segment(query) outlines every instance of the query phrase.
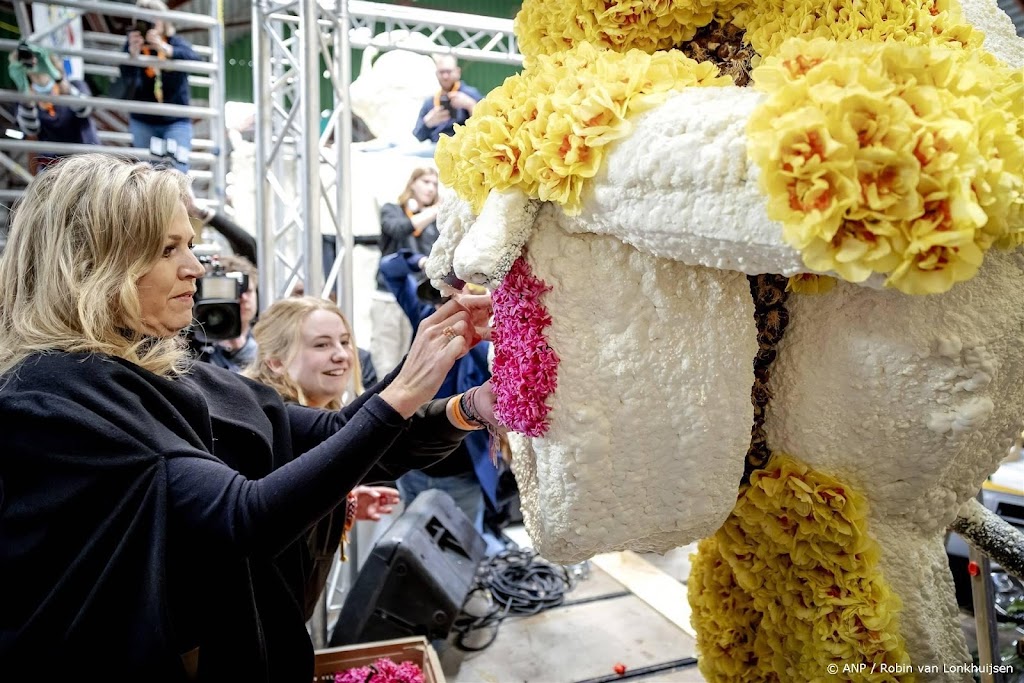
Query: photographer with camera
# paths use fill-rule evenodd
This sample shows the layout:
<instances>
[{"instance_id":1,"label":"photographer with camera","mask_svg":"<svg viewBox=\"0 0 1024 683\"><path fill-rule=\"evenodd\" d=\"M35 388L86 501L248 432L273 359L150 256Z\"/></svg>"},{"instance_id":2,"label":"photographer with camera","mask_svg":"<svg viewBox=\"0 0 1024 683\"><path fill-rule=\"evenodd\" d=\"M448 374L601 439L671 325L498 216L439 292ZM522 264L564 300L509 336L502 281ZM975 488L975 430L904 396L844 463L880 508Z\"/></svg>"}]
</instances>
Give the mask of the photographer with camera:
<instances>
[{"instance_id":1,"label":"photographer with camera","mask_svg":"<svg viewBox=\"0 0 1024 683\"><path fill-rule=\"evenodd\" d=\"M83 98L81 105L71 106L31 101L18 103L16 116L19 129L28 136L45 142L87 144L100 144L96 130L90 118L92 107L83 99L91 94L87 85L82 81L71 81L65 76L58 57L45 49L22 41L15 52L9 55L8 72L20 92L53 95L65 95ZM37 159L43 167L61 156L56 151L39 154Z\"/></svg>"},{"instance_id":2,"label":"photographer with camera","mask_svg":"<svg viewBox=\"0 0 1024 683\"><path fill-rule=\"evenodd\" d=\"M413 134L420 142L428 139L433 143L437 143L441 135L453 135L455 124L464 124L472 114L476 103L483 98L479 90L461 82L461 71L454 56L450 55L435 56L436 74L440 89L434 96L425 100L421 108Z\"/></svg>"},{"instance_id":3,"label":"photographer with camera","mask_svg":"<svg viewBox=\"0 0 1024 683\"><path fill-rule=\"evenodd\" d=\"M176 169L188 172L192 135L192 121L185 117L132 113L129 117L129 125L134 147L148 149L154 154L167 157ZM142 67L123 64L120 68L124 98L144 102L184 105L190 105L190 91L187 73L152 66ZM158 61L181 60L201 60L190 44L176 35L172 24L164 20L150 21L139 19L130 28L124 50L134 58L142 56L155 57ZM137 0L136 7L150 10L167 11L168 7L159 0Z\"/></svg>"}]
</instances>

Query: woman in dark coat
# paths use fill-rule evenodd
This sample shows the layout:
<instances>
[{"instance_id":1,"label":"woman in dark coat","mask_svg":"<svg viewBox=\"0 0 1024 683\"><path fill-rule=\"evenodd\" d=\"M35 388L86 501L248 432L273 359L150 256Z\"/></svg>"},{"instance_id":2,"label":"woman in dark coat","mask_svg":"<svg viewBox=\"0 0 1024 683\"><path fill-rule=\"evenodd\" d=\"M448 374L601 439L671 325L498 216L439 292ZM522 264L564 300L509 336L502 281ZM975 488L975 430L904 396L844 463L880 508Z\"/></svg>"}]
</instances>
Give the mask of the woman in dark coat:
<instances>
[{"instance_id":1,"label":"woman in dark coat","mask_svg":"<svg viewBox=\"0 0 1024 683\"><path fill-rule=\"evenodd\" d=\"M428 257L439 234L436 224L438 208L438 178L436 170L429 168L417 168L412 173L405 188L396 203L383 204L380 211L381 233L378 244L382 258L403 248ZM378 272L378 290L389 291L382 274Z\"/></svg>"},{"instance_id":2,"label":"woman in dark coat","mask_svg":"<svg viewBox=\"0 0 1024 683\"><path fill-rule=\"evenodd\" d=\"M191 321L192 294L204 268L189 250L194 234L185 209L188 181L182 174L99 154L65 158L33 181L17 210L0 266L0 644L0 671L6 681L34 680L52 670L105 680L310 682L313 651L303 622L304 586L310 559L305 533L344 501L346 492L365 479L388 479L449 454L466 434L453 425L450 400L430 401L450 367L477 341L489 312L453 302L423 323L405 362L343 411L333 413L283 403L274 390L210 365L189 363L182 333Z\"/></svg>"}]
</instances>

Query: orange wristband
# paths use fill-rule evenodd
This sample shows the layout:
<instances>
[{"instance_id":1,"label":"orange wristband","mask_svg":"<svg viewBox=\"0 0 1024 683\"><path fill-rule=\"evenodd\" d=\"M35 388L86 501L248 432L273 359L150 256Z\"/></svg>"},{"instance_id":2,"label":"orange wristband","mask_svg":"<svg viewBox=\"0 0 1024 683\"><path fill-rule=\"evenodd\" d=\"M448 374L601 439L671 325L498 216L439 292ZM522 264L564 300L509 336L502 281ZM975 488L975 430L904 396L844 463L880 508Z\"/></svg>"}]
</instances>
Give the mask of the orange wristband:
<instances>
[{"instance_id":1,"label":"orange wristband","mask_svg":"<svg viewBox=\"0 0 1024 683\"><path fill-rule=\"evenodd\" d=\"M451 420L458 429L465 431L475 431L481 428L481 427L470 422L464 414L461 408L460 401L462 394L458 394L450 399L448 405L451 410Z\"/></svg>"}]
</instances>

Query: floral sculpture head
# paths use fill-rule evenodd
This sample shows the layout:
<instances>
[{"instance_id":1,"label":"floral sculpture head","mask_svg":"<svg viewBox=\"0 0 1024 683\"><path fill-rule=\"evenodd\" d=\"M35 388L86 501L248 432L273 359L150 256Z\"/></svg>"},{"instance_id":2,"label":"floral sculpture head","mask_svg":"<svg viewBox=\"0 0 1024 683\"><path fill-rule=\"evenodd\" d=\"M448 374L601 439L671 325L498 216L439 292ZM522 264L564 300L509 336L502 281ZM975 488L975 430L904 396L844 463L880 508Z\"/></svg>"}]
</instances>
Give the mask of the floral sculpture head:
<instances>
[{"instance_id":1,"label":"floral sculpture head","mask_svg":"<svg viewBox=\"0 0 1024 683\"><path fill-rule=\"evenodd\" d=\"M515 22L525 69L485 97L466 126L438 145L436 159L443 183L454 190L440 210L441 235L426 269L439 288L450 275L494 288L496 415L514 430L515 467L530 536L548 558L570 562L608 549L664 550L702 538L690 592L705 677L812 680L832 663L856 656L889 665L938 665L937 680L957 680L944 667L968 658L956 620L941 534L997 464L1020 425L1024 364L1018 341L1024 320L1017 293L1024 282L1024 78L1024 43L993 1L709 0L527 0Z\"/></svg>"}]
</instances>

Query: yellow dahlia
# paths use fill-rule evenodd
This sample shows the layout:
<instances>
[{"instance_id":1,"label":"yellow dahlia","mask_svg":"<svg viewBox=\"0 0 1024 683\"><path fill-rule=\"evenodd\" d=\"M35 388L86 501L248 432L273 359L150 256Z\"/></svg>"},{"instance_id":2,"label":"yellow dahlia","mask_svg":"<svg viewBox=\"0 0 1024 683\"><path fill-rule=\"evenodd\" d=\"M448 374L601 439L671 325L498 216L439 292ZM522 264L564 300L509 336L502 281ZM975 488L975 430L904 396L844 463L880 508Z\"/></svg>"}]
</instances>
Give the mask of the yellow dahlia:
<instances>
[{"instance_id":1,"label":"yellow dahlia","mask_svg":"<svg viewBox=\"0 0 1024 683\"><path fill-rule=\"evenodd\" d=\"M1012 245L1022 238L1009 232L1024 211L1024 129L1015 111L1024 92L1020 74L987 60L983 53L901 43L836 42L817 38L790 40L753 72L756 86L769 94L748 124L748 152L761 168L760 184L768 197L768 215L783 224L783 239L800 251L807 267L859 283L874 273L887 275L886 284L911 294L942 292L977 273L983 253L994 243Z\"/></svg>"}]
</instances>

